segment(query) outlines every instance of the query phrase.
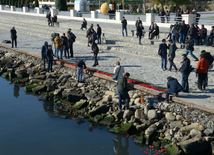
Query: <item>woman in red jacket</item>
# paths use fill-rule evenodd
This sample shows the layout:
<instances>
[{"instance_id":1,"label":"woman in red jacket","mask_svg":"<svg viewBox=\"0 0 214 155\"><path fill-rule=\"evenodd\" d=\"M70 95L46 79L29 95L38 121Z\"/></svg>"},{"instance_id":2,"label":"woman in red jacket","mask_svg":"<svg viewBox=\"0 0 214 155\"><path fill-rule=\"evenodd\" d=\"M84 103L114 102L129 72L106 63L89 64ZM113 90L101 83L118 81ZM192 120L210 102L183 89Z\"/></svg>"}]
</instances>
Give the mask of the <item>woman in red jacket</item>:
<instances>
[{"instance_id":1,"label":"woman in red jacket","mask_svg":"<svg viewBox=\"0 0 214 155\"><path fill-rule=\"evenodd\" d=\"M203 84L203 89L207 88L206 87L206 83L205 80L206 82L207 73L209 66L210 66L208 61L203 57L205 56L201 54L200 56L201 58L198 62L196 70L196 74L198 74L198 89L202 90L202 86Z\"/></svg>"}]
</instances>

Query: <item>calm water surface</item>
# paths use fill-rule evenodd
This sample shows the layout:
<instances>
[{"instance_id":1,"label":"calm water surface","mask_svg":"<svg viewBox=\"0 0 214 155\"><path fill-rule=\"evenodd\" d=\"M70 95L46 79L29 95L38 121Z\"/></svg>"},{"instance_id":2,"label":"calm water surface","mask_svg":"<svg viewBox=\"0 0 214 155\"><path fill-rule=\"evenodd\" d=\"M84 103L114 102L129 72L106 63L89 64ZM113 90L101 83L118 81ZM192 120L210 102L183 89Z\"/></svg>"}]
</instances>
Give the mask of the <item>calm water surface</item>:
<instances>
[{"instance_id":1,"label":"calm water surface","mask_svg":"<svg viewBox=\"0 0 214 155\"><path fill-rule=\"evenodd\" d=\"M57 118L51 111L47 111L47 107L51 106L52 103L37 100L37 96L27 95L24 93L24 89L14 85L10 85L8 81L0 77L0 155L63 155L61 154L70 155L134 155L143 154L145 148L141 151L142 147L136 145L131 137L127 138L125 136L110 134L105 127L95 127L91 130L89 129L90 123L88 122L74 121L70 119L65 119Z\"/></svg>"}]
</instances>

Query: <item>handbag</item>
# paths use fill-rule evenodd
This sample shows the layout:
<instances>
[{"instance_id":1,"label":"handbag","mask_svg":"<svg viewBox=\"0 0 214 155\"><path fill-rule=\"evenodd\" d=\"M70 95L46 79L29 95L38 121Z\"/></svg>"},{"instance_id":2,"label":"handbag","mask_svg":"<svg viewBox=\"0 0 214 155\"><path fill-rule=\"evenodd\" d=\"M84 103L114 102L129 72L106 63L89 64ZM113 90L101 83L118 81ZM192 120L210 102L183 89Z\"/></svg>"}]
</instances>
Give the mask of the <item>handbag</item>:
<instances>
[{"instance_id":1,"label":"handbag","mask_svg":"<svg viewBox=\"0 0 214 155\"><path fill-rule=\"evenodd\" d=\"M113 80L117 80L119 72L120 72L121 66L120 67L118 71L112 78Z\"/></svg>"}]
</instances>

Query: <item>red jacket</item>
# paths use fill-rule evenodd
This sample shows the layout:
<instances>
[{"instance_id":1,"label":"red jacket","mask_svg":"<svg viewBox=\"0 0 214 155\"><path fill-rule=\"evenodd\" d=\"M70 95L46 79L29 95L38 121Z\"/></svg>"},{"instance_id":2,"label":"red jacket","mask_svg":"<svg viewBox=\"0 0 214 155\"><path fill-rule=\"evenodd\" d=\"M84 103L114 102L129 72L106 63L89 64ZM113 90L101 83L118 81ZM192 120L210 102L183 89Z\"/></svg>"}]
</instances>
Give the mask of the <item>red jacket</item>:
<instances>
[{"instance_id":1,"label":"red jacket","mask_svg":"<svg viewBox=\"0 0 214 155\"><path fill-rule=\"evenodd\" d=\"M207 73L209 66L210 66L208 61L204 58L203 58L199 60L197 65L196 72L197 73Z\"/></svg>"}]
</instances>

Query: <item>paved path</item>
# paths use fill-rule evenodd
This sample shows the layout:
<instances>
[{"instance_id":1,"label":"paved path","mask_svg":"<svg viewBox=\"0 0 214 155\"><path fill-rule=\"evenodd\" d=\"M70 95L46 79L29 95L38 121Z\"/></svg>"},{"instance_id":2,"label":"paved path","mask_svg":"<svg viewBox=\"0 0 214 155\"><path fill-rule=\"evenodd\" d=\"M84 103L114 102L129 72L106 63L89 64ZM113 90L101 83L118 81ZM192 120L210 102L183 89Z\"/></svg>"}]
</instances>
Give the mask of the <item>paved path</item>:
<instances>
[{"instance_id":1,"label":"paved path","mask_svg":"<svg viewBox=\"0 0 214 155\"><path fill-rule=\"evenodd\" d=\"M99 64L100 64L97 69L107 72L113 72L116 61L120 61L122 66L124 66L126 72L130 72L132 78L151 83L155 85L166 87L167 77L172 76L177 78L181 83L181 73L174 72L162 71L160 67L160 60L157 55L157 49L161 39L157 40L155 38L155 44L152 46L147 38L148 33L142 41L143 45L139 45L136 37L121 37L121 26L117 24L100 24L107 39L115 42L115 44L104 44L100 46L101 51L98 56ZM77 38L74 44L74 59L84 59L88 67L93 66L93 58L90 47L86 47L86 37L85 39L86 32L79 29L81 22L75 21L59 20L62 27L60 28L47 26L46 19L37 17L15 15L11 16L10 14L0 13L0 40L6 39L10 39L10 34L9 32L12 26L16 27L18 34L18 49L39 55L41 54L41 47L45 41L51 42L50 33L57 32L61 34L69 28L76 34ZM187 94L181 93L178 95L186 101L187 101L208 107L214 109L214 70L209 70L209 86L205 92L197 91L197 89L195 73L191 73L189 79L191 93ZM205 49L214 55L213 48L205 46L196 46L194 52L198 58L201 50ZM181 61L181 55L186 51L183 49L178 49L176 53L177 56L175 60L176 65L179 66ZM160 38L165 38L167 34L168 29L161 29ZM192 61L192 65L196 68L197 62ZM129 30L135 28L130 26ZM144 28L148 31L148 26Z\"/></svg>"}]
</instances>

